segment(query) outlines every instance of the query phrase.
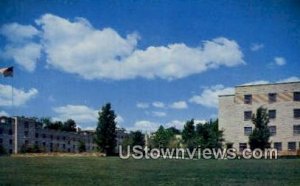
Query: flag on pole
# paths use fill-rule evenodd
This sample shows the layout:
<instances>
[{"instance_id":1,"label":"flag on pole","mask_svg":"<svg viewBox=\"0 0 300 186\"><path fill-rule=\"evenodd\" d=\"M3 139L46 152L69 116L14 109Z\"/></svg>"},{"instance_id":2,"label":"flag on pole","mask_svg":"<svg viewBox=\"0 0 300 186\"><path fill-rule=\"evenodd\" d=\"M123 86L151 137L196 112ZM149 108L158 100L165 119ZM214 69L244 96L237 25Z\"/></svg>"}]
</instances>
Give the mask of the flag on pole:
<instances>
[{"instance_id":1,"label":"flag on pole","mask_svg":"<svg viewBox=\"0 0 300 186\"><path fill-rule=\"evenodd\" d=\"M13 67L8 67L6 68L0 68L0 73L4 75L4 77L13 77Z\"/></svg>"}]
</instances>

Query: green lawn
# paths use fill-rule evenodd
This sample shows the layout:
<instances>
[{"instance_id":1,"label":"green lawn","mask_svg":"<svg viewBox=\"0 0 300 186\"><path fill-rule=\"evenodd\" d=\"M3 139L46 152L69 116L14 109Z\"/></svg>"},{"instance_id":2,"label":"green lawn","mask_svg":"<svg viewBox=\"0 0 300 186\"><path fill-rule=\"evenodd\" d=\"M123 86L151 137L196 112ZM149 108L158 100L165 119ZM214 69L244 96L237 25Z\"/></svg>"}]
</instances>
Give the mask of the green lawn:
<instances>
[{"instance_id":1,"label":"green lawn","mask_svg":"<svg viewBox=\"0 0 300 186\"><path fill-rule=\"evenodd\" d=\"M37 157L33 158L19 157L0 157L0 185L9 184L24 185L28 184L49 185L110 185L208 185L300 185L300 159L261 160L132 160L122 160L116 157L112 158L90 157Z\"/></svg>"}]
</instances>

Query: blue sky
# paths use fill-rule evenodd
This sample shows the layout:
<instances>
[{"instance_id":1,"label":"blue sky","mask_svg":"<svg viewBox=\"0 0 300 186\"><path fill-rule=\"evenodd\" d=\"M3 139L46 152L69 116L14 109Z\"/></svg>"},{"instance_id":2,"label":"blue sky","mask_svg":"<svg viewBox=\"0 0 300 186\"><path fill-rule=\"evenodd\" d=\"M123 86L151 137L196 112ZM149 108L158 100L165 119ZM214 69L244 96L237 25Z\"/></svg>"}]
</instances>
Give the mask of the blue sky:
<instances>
[{"instance_id":1,"label":"blue sky","mask_svg":"<svg viewBox=\"0 0 300 186\"><path fill-rule=\"evenodd\" d=\"M0 67L15 66L15 78L0 78L0 113L9 115L46 116L63 120L72 117L83 128L92 128L96 126L97 109L109 101L118 115L119 125L130 130L140 129L146 131L155 130L159 124L181 128L185 121L192 118L201 121L217 117L217 95L231 93L234 86L246 83L262 83L299 80L300 38L300 3L296 1L172 1L79 1L0 1ZM14 107L11 106L11 84L14 88Z\"/></svg>"}]
</instances>

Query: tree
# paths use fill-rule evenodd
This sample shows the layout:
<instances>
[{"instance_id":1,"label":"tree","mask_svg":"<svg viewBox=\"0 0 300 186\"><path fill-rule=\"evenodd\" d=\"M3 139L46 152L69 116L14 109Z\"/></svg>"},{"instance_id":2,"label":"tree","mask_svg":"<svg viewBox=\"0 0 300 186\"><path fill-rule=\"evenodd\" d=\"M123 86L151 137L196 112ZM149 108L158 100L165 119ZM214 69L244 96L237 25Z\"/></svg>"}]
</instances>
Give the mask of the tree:
<instances>
[{"instance_id":1,"label":"tree","mask_svg":"<svg viewBox=\"0 0 300 186\"><path fill-rule=\"evenodd\" d=\"M184 128L182 132L182 136L183 142L188 146L186 147L190 149L196 147L196 140L195 136L196 138L195 131L194 121L193 119L191 120L186 122L186 125L185 123Z\"/></svg>"},{"instance_id":2,"label":"tree","mask_svg":"<svg viewBox=\"0 0 300 186\"><path fill-rule=\"evenodd\" d=\"M167 130L161 125L155 133L153 140L153 146L159 148L167 148L170 142L170 141L174 135L173 133Z\"/></svg>"},{"instance_id":3,"label":"tree","mask_svg":"<svg viewBox=\"0 0 300 186\"><path fill-rule=\"evenodd\" d=\"M64 122L62 130L64 131L71 132L76 132L77 131L76 128L76 122L74 120L70 119L68 119L68 120Z\"/></svg>"},{"instance_id":4,"label":"tree","mask_svg":"<svg viewBox=\"0 0 300 186\"><path fill-rule=\"evenodd\" d=\"M86 152L86 147L84 142L83 141L79 141L79 147L78 148L79 152Z\"/></svg>"},{"instance_id":5,"label":"tree","mask_svg":"<svg viewBox=\"0 0 300 186\"><path fill-rule=\"evenodd\" d=\"M106 105L102 107L101 112L99 112L98 125L96 129L96 142L100 151L102 151L108 155L110 155L114 154L114 150L116 145L116 124L115 120L116 116L114 112L111 108L111 104L107 103Z\"/></svg>"},{"instance_id":6,"label":"tree","mask_svg":"<svg viewBox=\"0 0 300 186\"><path fill-rule=\"evenodd\" d=\"M0 156L3 155L7 154L7 153L4 147L2 146L4 145L0 145Z\"/></svg>"},{"instance_id":7,"label":"tree","mask_svg":"<svg viewBox=\"0 0 300 186\"><path fill-rule=\"evenodd\" d=\"M268 127L269 119L267 112L267 109L263 108L264 107L259 107L256 112L257 113L252 116L252 123L253 123L255 127L252 133L250 134L249 139L249 143L250 147L252 150L258 148L262 150L263 150L266 148L268 148L269 144L270 132Z\"/></svg>"},{"instance_id":8,"label":"tree","mask_svg":"<svg viewBox=\"0 0 300 186\"><path fill-rule=\"evenodd\" d=\"M168 127L170 128L165 129L173 133L174 134L179 135L177 134L181 134L180 130L176 129L178 128L172 127Z\"/></svg>"},{"instance_id":9,"label":"tree","mask_svg":"<svg viewBox=\"0 0 300 186\"><path fill-rule=\"evenodd\" d=\"M135 146L140 145L138 146L143 146L145 145L145 141L144 137L145 138L144 134L140 131L131 131L125 138L122 143L122 147L127 150L127 146L130 146L132 150L133 146Z\"/></svg>"}]
</instances>

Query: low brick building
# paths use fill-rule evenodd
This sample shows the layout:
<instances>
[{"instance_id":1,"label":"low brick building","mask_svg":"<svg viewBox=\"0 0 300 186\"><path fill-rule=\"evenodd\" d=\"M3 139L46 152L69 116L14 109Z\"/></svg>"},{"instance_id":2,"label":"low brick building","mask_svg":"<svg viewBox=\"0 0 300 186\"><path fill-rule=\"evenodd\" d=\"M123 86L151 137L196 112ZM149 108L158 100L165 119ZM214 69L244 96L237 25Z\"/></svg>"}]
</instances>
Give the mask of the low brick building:
<instances>
[{"instance_id":1,"label":"low brick building","mask_svg":"<svg viewBox=\"0 0 300 186\"><path fill-rule=\"evenodd\" d=\"M68 132L56 130L47 129L43 128L42 124L32 119L27 118L23 117L10 117L0 116L0 145L9 153L19 153L22 148L34 147L38 147L41 151L46 152L79 152L79 143L81 142L85 143L86 151L89 152L95 149L97 145L93 143L94 136L94 132L88 131L72 132Z\"/></svg>"},{"instance_id":2,"label":"low brick building","mask_svg":"<svg viewBox=\"0 0 300 186\"><path fill-rule=\"evenodd\" d=\"M294 154L300 151L300 82L292 82L288 83L263 84L259 85L244 85L235 87L235 93L231 95L219 95L219 129L224 131L224 136L226 143L232 143L234 148L238 149L241 151L249 146L248 142L249 140L249 136L252 132L254 128L251 119L252 114L261 106L268 109L270 121L268 125L271 133L270 142L270 146L276 148L282 154Z\"/></svg>"}]
</instances>

